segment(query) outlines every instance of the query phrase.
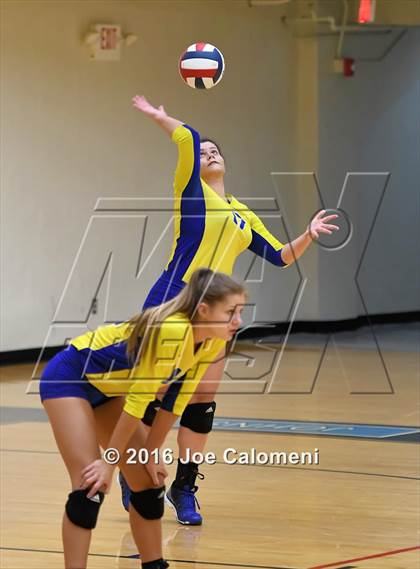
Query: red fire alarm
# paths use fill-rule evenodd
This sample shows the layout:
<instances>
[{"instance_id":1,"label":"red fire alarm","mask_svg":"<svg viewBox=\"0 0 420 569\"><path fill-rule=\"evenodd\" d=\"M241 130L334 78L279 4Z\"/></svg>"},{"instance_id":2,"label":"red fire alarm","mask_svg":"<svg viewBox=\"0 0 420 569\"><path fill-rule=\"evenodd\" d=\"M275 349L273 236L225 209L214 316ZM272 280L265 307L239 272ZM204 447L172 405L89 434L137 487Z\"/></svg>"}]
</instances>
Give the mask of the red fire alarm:
<instances>
[{"instance_id":1,"label":"red fire alarm","mask_svg":"<svg viewBox=\"0 0 420 569\"><path fill-rule=\"evenodd\" d=\"M344 77L352 77L355 73L355 63L354 59L350 58L343 58L341 59L335 59L333 63L333 69L335 73L339 73L344 75Z\"/></svg>"},{"instance_id":2,"label":"red fire alarm","mask_svg":"<svg viewBox=\"0 0 420 569\"><path fill-rule=\"evenodd\" d=\"M342 60L343 66L343 75L346 77L350 77L354 75L355 71L355 64L354 59L350 58L345 58Z\"/></svg>"}]
</instances>

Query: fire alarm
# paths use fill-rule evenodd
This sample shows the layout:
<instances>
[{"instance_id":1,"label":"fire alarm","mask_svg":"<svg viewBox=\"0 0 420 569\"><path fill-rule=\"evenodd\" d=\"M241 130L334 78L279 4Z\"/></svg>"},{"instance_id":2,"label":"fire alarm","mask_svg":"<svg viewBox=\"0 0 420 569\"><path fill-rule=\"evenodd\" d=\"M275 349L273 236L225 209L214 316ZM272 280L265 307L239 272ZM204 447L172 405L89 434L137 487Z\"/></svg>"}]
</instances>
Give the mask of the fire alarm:
<instances>
[{"instance_id":1,"label":"fire alarm","mask_svg":"<svg viewBox=\"0 0 420 569\"><path fill-rule=\"evenodd\" d=\"M344 75L344 77L352 77L355 73L355 63L354 59L350 58L343 58L341 59L335 59L333 63L333 69L335 73L339 73Z\"/></svg>"}]
</instances>

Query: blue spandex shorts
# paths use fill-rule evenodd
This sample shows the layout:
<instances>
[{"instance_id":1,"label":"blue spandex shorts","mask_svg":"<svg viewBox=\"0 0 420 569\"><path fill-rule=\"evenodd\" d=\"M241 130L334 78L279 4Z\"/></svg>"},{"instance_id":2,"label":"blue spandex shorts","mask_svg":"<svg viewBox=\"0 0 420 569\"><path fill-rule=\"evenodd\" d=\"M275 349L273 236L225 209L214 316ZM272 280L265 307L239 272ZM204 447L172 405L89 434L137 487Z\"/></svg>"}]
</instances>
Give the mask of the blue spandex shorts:
<instances>
[{"instance_id":1,"label":"blue spandex shorts","mask_svg":"<svg viewBox=\"0 0 420 569\"><path fill-rule=\"evenodd\" d=\"M41 400L68 397L75 397L82 398L88 401L93 408L97 407L113 399L105 395L90 383L83 374L83 367L79 352L74 346L71 345L57 354L49 361L42 374L40 382L40 392Z\"/></svg>"},{"instance_id":2,"label":"blue spandex shorts","mask_svg":"<svg viewBox=\"0 0 420 569\"><path fill-rule=\"evenodd\" d=\"M103 404L113 398L104 394L91 384L83 374L83 365L77 349L70 345L51 359L43 371L40 382L40 392L41 400L68 397L78 397L88 400L93 408ZM185 285L183 281L172 279L170 274L164 271L150 291L145 301L143 309L157 306L172 299L181 292Z\"/></svg>"}]
</instances>

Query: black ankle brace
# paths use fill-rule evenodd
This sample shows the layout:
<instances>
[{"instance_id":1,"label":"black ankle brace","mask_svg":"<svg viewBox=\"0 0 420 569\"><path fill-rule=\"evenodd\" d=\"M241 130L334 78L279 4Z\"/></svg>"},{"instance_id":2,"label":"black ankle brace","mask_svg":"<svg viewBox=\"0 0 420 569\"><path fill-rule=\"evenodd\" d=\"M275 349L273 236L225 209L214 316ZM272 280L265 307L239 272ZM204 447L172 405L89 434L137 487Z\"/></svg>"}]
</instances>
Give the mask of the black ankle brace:
<instances>
[{"instance_id":1,"label":"black ankle brace","mask_svg":"<svg viewBox=\"0 0 420 569\"><path fill-rule=\"evenodd\" d=\"M197 478L202 479L205 477L199 472L197 464L193 462L185 463L187 464L182 463L180 459L178 459L178 463L176 475L174 483L178 488L183 488L187 485L191 490L195 488L195 483Z\"/></svg>"}]
</instances>

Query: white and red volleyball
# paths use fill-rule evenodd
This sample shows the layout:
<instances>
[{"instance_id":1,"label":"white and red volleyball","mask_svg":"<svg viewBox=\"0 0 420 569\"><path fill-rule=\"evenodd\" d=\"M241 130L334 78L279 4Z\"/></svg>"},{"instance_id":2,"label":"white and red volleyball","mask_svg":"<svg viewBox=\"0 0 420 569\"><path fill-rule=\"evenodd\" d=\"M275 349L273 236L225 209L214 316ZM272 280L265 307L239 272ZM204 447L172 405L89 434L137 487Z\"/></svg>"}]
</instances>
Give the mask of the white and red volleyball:
<instances>
[{"instance_id":1,"label":"white and red volleyball","mask_svg":"<svg viewBox=\"0 0 420 569\"><path fill-rule=\"evenodd\" d=\"M212 44L202 42L190 45L182 54L179 61L179 70L182 78L190 87L198 89L210 89L219 83L223 75L225 65L222 53Z\"/></svg>"}]
</instances>

